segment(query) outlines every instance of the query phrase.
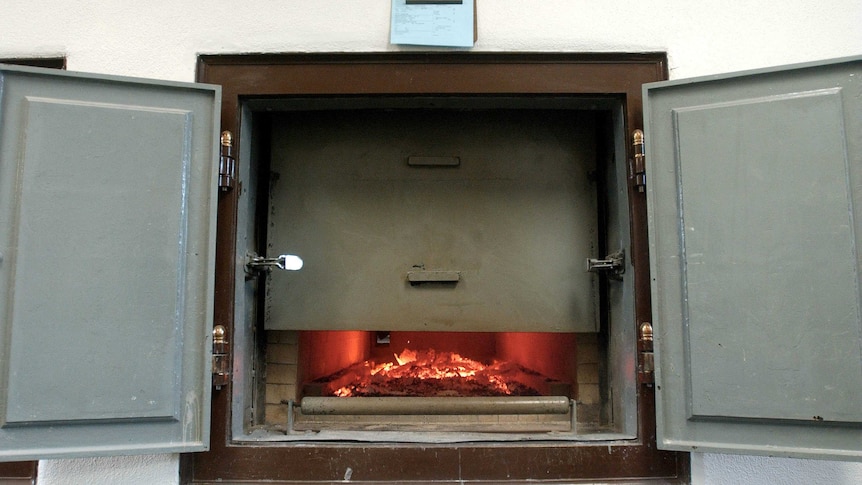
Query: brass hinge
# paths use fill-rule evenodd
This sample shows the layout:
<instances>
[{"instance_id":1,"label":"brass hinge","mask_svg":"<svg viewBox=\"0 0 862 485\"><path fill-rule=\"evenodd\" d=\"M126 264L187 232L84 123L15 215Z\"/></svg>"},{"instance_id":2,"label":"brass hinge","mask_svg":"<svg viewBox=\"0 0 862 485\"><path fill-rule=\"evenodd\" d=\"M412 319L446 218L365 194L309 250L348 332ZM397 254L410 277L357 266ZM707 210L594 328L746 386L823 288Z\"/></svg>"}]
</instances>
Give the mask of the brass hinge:
<instances>
[{"instance_id":1,"label":"brass hinge","mask_svg":"<svg viewBox=\"0 0 862 485\"><path fill-rule=\"evenodd\" d=\"M638 371L638 383L650 385L655 384L654 367L653 340L653 330L650 322L644 322L639 329L639 338L641 345L641 350L639 354Z\"/></svg>"},{"instance_id":2,"label":"brass hinge","mask_svg":"<svg viewBox=\"0 0 862 485\"><path fill-rule=\"evenodd\" d=\"M219 165L218 187L220 191L226 192L232 190L235 185L235 180L236 162L233 151L233 134L229 131L223 131L221 135L220 145L221 145Z\"/></svg>"},{"instance_id":3,"label":"brass hinge","mask_svg":"<svg viewBox=\"0 0 862 485\"><path fill-rule=\"evenodd\" d=\"M632 137L634 157L631 164L631 178L633 187L639 192L644 192L646 184L645 163L645 155L644 134L642 130L634 130Z\"/></svg>"},{"instance_id":4,"label":"brass hinge","mask_svg":"<svg viewBox=\"0 0 862 485\"><path fill-rule=\"evenodd\" d=\"M229 347L225 327L221 325L217 325L213 328L212 371L213 386L216 390L220 390L224 386L228 384L230 380L230 366Z\"/></svg>"}]
</instances>

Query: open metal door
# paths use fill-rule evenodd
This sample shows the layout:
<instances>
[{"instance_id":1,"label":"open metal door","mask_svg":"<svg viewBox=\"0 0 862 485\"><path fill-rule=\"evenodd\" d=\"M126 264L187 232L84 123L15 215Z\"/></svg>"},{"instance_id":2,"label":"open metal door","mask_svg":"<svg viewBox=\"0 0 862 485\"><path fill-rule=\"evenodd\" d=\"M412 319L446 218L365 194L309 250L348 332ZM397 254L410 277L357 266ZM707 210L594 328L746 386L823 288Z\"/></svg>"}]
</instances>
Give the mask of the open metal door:
<instances>
[{"instance_id":1,"label":"open metal door","mask_svg":"<svg viewBox=\"0 0 862 485\"><path fill-rule=\"evenodd\" d=\"M862 194L862 59L856 58L715 77L650 84L644 87L653 314L656 340L656 384L659 448L856 460L862 459L862 313L860 309L860 213Z\"/></svg>"},{"instance_id":2,"label":"open metal door","mask_svg":"<svg viewBox=\"0 0 862 485\"><path fill-rule=\"evenodd\" d=\"M0 325L0 455L2 460L205 450L208 446L217 156L217 136L220 90L212 86L135 80L6 66L0 68Z\"/></svg>"}]
</instances>

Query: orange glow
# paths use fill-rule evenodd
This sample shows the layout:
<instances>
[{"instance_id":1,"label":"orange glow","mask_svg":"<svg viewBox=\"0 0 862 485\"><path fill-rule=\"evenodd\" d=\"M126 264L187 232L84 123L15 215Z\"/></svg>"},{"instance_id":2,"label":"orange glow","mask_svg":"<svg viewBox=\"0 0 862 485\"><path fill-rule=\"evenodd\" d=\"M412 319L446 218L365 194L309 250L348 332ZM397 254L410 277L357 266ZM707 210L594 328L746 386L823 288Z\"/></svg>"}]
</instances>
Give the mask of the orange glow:
<instances>
[{"instance_id":1,"label":"orange glow","mask_svg":"<svg viewBox=\"0 0 862 485\"><path fill-rule=\"evenodd\" d=\"M419 351L407 349L394 356L395 362L376 363L372 361L366 361L346 369L339 377L327 380L338 387L330 392L338 397L398 395L402 396L431 395L464 396L469 395L537 395L537 391L521 382L535 380L539 376L534 372L512 363L495 361L487 365L452 352L439 352L432 349Z\"/></svg>"}]
</instances>

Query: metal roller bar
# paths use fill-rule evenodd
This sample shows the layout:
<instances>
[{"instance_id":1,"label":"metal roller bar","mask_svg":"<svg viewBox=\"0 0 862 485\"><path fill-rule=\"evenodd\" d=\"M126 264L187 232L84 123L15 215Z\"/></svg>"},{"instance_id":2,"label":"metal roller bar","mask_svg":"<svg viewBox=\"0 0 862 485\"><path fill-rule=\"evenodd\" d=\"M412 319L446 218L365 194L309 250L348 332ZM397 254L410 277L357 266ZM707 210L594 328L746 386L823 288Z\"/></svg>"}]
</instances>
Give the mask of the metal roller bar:
<instances>
[{"instance_id":1,"label":"metal roller bar","mask_svg":"<svg viewBox=\"0 0 862 485\"><path fill-rule=\"evenodd\" d=\"M301 402L301 413L308 415L481 415L504 414L514 415L523 414L567 414L570 409L569 398L562 396L551 396L525 397L353 397L349 398L331 397L304 397Z\"/></svg>"}]
</instances>

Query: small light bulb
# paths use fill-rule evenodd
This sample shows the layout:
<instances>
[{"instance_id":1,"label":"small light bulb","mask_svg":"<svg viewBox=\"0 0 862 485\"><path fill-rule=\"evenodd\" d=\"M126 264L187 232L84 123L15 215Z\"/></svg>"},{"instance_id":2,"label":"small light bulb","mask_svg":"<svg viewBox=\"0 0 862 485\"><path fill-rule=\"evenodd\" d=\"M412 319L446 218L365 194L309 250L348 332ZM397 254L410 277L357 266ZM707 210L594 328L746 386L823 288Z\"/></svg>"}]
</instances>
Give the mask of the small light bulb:
<instances>
[{"instance_id":1,"label":"small light bulb","mask_svg":"<svg viewBox=\"0 0 862 485\"><path fill-rule=\"evenodd\" d=\"M283 268L286 270L295 271L301 269L303 266L303 260L299 256L293 255L283 255Z\"/></svg>"}]
</instances>

